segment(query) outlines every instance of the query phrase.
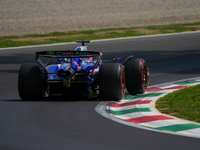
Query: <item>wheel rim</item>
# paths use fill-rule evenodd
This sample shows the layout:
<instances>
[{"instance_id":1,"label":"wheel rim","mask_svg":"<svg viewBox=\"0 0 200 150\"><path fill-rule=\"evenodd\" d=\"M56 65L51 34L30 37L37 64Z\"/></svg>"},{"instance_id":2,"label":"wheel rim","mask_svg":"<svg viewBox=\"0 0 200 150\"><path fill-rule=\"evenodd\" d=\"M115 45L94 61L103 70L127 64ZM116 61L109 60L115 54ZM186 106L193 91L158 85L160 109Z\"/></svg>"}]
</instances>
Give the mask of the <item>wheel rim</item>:
<instances>
[{"instance_id":1,"label":"wheel rim","mask_svg":"<svg viewBox=\"0 0 200 150\"><path fill-rule=\"evenodd\" d=\"M141 73L143 74L141 74L142 80L142 84L144 91L146 91L148 83L148 73L147 75L148 71L147 73L147 67L144 61L143 60L143 64L141 65L143 65Z\"/></svg>"},{"instance_id":2,"label":"wheel rim","mask_svg":"<svg viewBox=\"0 0 200 150\"><path fill-rule=\"evenodd\" d=\"M125 87L126 89L125 80L125 72L122 66L121 69L121 73L120 78L121 88L121 92L123 96L125 93Z\"/></svg>"}]
</instances>

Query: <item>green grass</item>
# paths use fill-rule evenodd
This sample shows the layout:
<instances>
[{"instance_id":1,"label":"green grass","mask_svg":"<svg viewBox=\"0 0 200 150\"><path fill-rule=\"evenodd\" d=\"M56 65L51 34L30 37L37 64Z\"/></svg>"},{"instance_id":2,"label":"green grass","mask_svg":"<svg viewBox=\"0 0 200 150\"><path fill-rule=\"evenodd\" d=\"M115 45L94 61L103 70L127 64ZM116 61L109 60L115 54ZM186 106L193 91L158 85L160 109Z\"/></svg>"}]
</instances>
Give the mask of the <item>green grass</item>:
<instances>
[{"instance_id":1,"label":"green grass","mask_svg":"<svg viewBox=\"0 0 200 150\"><path fill-rule=\"evenodd\" d=\"M199 28L195 26L199 24L195 23L193 24L178 24L174 25L158 26L153 26L146 28L148 29L155 30L159 30L161 34L162 33L169 33L176 32L174 33L189 31L195 31L199 30Z\"/></svg>"},{"instance_id":2,"label":"green grass","mask_svg":"<svg viewBox=\"0 0 200 150\"><path fill-rule=\"evenodd\" d=\"M155 26L140 27L120 28L114 28L104 29L94 30L80 31L60 32L56 32L44 34L31 34L20 36L1 36L0 39L0 48L11 47L25 46L34 45L50 44L70 42L83 39L86 40L108 39L111 38L128 37L137 36L148 35L159 34L172 33L176 33L190 31L195 31L200 30L200 22L194 22L196 23L180 24L171 25Z\"/></svg>"},{"instance_id":3,"label":"green grass","mask_svg":"<svg viewBox=\"0 0 200 150\"><path fill-rule=\"evenodd\" d=\"M195 85L197 86L194 86L182 89L169 94L157 100L156 104L156 108L161 112L167 114L177 117L193 121L198 122L200 123L200 85Z\"/></svg>"}]
</instances>

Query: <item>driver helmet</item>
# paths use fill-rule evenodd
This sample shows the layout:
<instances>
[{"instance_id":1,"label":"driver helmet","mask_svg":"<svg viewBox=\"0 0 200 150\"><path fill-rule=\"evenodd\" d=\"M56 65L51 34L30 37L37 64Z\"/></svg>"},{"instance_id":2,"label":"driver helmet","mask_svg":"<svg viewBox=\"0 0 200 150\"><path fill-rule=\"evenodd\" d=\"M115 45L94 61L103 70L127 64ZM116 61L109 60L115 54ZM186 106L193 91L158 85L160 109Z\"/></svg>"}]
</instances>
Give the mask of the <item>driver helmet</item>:
<instances>
[{"instance_id":1,"label":"driver helmet","mask_svg":"<svg viewBox=\"0 0 200 150\"><path fill-rule=\"evenodd\" d=\"M74 50L77 51L88 51L88 47L86 46L79 46Z\"/></svg>"},{"instance_id":2,"label":"driver helmet","mask_svg":"<svg viewBox=\"0 0 200 150\"><path fill-rule=\"evenodd\" d=\"M88 47L86 46L79 46L74 50L77 51L88 51ZM84 58L80 59L86 62L88 62L89 60L89 62L93 60L93 58L91 57L87 57L89 58Z\"/></svg>"}]
</instances>

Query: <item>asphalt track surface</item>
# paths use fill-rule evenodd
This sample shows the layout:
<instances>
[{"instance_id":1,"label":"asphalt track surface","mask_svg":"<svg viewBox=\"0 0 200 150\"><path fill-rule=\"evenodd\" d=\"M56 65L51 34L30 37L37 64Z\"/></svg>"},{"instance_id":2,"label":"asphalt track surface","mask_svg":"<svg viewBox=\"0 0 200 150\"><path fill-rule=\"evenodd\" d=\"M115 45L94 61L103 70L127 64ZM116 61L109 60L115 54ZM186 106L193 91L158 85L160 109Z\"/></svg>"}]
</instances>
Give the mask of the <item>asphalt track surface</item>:
<instances>
[{"instance_id":1,"label":"asphalt track surface","mask_svg":"<svg viewBox=\"0 0 200 150\"><path fill-rule=\"evenodd\" d=\"M95 112L94 107L102 101L100 100L72 100L74 99L65 100L21 101L18 96L17 83L18 71L20 64L34 62L34 52L42 50L64 50L68 48L75 48L78 44L70 44L66 45L44 47L24 48L4 50L0 50L0 140L0 149L5 150L37 150L41 149L56 150L115 150L142 150L146 149L159 150L179 150L177 149L185 150L189 149L196 150L200 148L200 139L162 133L145 130L127 126L121 124L110 120L101 116ZM117 57L125 57L132 54L136 57L140 57L145 59L151 72L151 85L172 81L194 77L199 77L200 73L200 32L189 34L183 34L163 36L106 41L89 43L90 48L95 50L102 51L106 59Z\"/></svg>"}]
</instances>

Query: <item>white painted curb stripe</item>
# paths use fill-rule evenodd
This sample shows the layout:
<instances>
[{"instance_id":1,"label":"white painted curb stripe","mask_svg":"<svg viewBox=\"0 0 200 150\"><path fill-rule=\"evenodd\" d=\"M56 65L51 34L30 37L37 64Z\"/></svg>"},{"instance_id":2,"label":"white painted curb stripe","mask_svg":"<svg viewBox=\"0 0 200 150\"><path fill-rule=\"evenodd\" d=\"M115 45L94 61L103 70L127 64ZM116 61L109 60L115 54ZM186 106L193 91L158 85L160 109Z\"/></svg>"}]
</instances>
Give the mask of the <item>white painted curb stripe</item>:
<instances>
[{"instance_id":1,"label":"white painted curb stripe","mask_svg":"<svg viewBox=\"0 0 200 150\"><path fill-rule=\"evenodd\" d=\"M149 130L153 130L159 132L163 132L173 134L177 134L187 136L197 137L200 138L200 133L199 135L200 128L200 124L186 120L173 117L168 115L162 114L155 108L155 103L157 99L161 97L178 89L168 90L165 89L164 88L170 88L179 86L178 82L182 82L191 80L200 81L200 80L199 76L198 78L192 78L184 80L181 80L173 82L152 86L149 88L155 87L159 88L163 88L163 90L154 92L152 93L163 93L162 95L153 97L136 98L128 100L123 100L116 104L119 104L126 103L131 101L132 102L139 100L143 100L145 99L152 100L152 102L147 105L145 103L143 106L145 105L145 107L150 108L151 112L135 112L119 115L117 115L111 114L105 111L108 107L106 102L103 102L98 105L95 109L97 112L106 117L113 120L130 126L142 128ZM151 116L155 116L157 115L161 115L172 118L173 119L162 120L158 120L140 123L137 124L130 122L123 121L123 119L132 119L136 118L141 117L149 116L151 120ZM187 124L191 125L190 124L196 128L194 129L185 129L182 131L178 131L176 132L152 129L150 128L157 128L164 127L165 128L172 125L179 126ZM127 109L140 108L144 108L139 106L142 105L142 104L138 105L137 105L121 107L121 109L112 107L113 106L109 106L110 111L124 111ZM200 82L197 82L193 83L189 83L182 86L191 86L195 85L200 84ZM143 95L148 94L147 92Z\"/></svg>"}]
</instances>

